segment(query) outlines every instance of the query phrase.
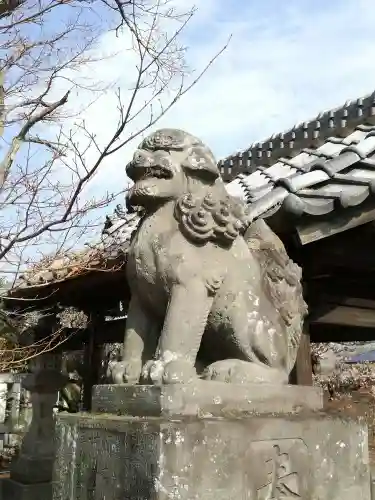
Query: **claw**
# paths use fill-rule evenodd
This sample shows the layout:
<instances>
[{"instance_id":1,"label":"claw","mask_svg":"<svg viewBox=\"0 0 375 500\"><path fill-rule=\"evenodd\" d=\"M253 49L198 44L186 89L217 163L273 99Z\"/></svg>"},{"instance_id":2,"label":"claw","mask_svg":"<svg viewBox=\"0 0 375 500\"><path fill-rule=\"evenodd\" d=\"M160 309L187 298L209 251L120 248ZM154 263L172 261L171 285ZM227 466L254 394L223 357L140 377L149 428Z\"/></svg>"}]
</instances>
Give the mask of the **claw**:
<instances>
[{"instance_id":1,"label":"claw","mask_svg":"<svg viewBox=\"0 0 375 500\"><path fill-rule=\"evenodd\" d=\"M146 382L150 382L155 385L170 384L174 384L178 383L185 384L194 381L197 377L195 368L188 362L182 359L166 361L159 359L147 362L142 369L142 377Z\"/></svg>"},{"instance_id":2,"label":"claw","mask_svg":"<svg viewBox=\"0 0 375 500\"><path fill-rule=\"evenodd\" d=\"M152 381L155 385L161 385L165 368L165 364L160 360L157 360L151 365L150 370L150 377Z\"/></svg>"},{"instance_id":3,"label":"claw","mask_svg":"<svg viewBox=\"0 0 375 500\"><path fill-rule=\"evenodd\" d=\"M140 378L141 372L141 360L123 360L121 361L113 362L108 368L107 376L111 379L112 383L116 384L138 384Z\"/></svg>"}]
</instances>

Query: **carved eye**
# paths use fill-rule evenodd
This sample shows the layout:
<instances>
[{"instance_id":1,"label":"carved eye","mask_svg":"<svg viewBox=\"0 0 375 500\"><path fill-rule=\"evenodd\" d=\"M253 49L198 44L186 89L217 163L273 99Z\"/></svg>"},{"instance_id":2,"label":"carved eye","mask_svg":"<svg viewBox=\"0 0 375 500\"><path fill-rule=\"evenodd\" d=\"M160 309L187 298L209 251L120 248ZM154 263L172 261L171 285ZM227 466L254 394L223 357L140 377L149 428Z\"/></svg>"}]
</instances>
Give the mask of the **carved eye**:
<instances>
[{"instance_id":1,"label":"carved eye","mask_svg":"<svg viewBox=\"0 0 375 500\"><path fill-rule=\"evenodd\" d=\"M160 165L162 166L169 167L170 165L170 160L168 156L168 158L164 156L165 157L160 158Z\"/></svg>"},{"instance_id":2,"label":"carved eye","mask_svg":"<svg viewBox=\"0 0 375 500\"><path fill-rule=\"evenodd\" d=\"M141 152L139 151L135 153L133 157L133 163L138 165L146 163L148 161L148 157L144 154Z\"/></svg>"}]
</instances>

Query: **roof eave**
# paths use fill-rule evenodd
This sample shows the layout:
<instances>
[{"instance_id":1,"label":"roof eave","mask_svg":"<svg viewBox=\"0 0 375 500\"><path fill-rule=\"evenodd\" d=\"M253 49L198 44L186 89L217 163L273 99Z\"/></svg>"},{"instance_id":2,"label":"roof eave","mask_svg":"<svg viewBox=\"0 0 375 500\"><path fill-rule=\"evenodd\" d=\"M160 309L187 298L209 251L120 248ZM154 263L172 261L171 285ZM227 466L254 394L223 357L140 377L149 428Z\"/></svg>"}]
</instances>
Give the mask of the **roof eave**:
<instances>
[{"instance_id":1,"label":"roof eave","mask_svg":"<svg viewBox=\"0 0 375 500\"><path fill-rule=\"evenodd\" d=\"M229 180L239 173L250 173L260 166L270 166L282 157L290 158L298 154L305 148L316 148L323 144L331 135L343 137L349 134L359 125L367 123L375 126L375 91L365 97L346 102L343 106L319 114L311 120L300 123L285 132L273 135L264 141L254 143L247 149L237 152L218 162L219 167L224 179Z\"/></svg>"}]
</instances>

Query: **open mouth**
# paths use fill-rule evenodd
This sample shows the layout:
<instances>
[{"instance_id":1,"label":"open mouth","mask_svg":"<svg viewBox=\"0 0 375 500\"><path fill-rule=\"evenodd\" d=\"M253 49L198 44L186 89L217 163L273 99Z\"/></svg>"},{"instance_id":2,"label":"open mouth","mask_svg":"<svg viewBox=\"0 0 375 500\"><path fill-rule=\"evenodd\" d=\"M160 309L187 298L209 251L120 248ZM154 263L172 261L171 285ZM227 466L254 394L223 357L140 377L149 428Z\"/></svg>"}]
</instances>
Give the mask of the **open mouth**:
<instances>
[{"instance_id":1,"label":"open mouth","mask_svg":"<svg viewBox=\"0 0 375 500\"><path fill-rule=\"evenodd\" d=\"M129 177L135 182L143 181L150 178L167 179L171 179L173 176L171 170L165 167L158 165L146 167L129 165L127 172Z\"/></svg>"}]
</instances>

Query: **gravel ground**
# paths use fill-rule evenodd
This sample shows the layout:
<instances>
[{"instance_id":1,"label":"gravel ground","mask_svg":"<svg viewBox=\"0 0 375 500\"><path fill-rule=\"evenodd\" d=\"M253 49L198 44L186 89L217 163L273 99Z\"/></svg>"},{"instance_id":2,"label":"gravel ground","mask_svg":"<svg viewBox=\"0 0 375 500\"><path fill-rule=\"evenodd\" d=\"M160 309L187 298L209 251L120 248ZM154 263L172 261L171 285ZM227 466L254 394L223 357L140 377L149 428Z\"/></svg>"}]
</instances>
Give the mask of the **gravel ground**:
<instances>
[{"instance_id":1,"label":"gravel ground","mask_svg":"<svg viewBox=\"0 0 375 500\"><path fill-rule=\"evenodd\" d=\"M333 409L340 412L344 413L345 415L354 417L361 416L366 419L369 429L369 444L370 462L373 468L375 465L375 398L371 390L367 389L357 391L353 391L350 395L342 395L330 401L327 393L325 396L325 406L327 410Z\"/></svg>"}]
</instances>

